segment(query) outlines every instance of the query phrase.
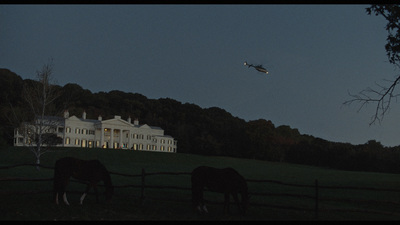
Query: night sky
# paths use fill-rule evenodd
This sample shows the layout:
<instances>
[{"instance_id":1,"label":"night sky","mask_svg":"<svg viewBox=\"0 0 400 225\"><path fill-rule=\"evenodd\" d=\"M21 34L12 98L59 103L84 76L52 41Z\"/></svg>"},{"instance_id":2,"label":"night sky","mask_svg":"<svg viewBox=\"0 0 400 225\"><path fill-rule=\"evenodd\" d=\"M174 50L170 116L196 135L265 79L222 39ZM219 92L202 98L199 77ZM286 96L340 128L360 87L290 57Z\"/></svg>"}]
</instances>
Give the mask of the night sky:
<instances>
[{"instance_id":1,"label":"night sky","mask_svg":"<svg viewBox=\"0 0 400 225\"><path fill-rule=\"evenodd\" d=\"M68 83L75 83L93 92L117 90L141 94L151 99L171 98L184 103L192 103L204 108L219 107L246 121L260 119L271 120L276 126L285 125L298 129L301 134L306 134L332 141L362 144L375 139L386 146L400 146L400 116L399 103L393 102L391 110L385 117L381 124L369 125L376 106L371 105L357 113L359 105L343 106L343 102L350 99L348 92L355 93L381 82L385 79L392 80L398 73L388 61L384 47L387 38L386 21L382 16L368 15L365 10L369 5L0 5L0 68L6 68L18 74L24 79L36 79L36 72L53 58L54 76L57 84L63 86ZM245 61L254 64L261 64L269 70L269 75L243 65Z\"/></svg>"}]
</instances>

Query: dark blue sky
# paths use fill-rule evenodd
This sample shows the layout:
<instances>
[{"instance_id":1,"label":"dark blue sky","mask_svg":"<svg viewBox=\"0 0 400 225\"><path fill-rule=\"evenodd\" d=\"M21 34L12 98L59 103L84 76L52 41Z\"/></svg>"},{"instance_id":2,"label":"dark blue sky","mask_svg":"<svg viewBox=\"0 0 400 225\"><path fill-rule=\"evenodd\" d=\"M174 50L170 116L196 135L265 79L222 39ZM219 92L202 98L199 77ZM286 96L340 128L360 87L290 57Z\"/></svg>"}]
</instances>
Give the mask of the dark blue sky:
<instances>
[{"instance_id":1,"label":"dark blue sky","mask_svg":"<svg viewBox=\"0 0 400 225\"><path fill-rule=\"evenodd\" d=\"M342 106L343 102L349 99L348 92L356 93L385 79L392 79L398 73L388 62L384 47L387 35L385 28L386 21L381 17L367 15L365 9L369 5L0 5L0 68L7 68L26 79L35 79L36 72L53 57L54 77L59 85L75 83L93 92L117 90L142 94L149 98L172 98L184 103L193 103L205 108L216 106L226 110L234 116L248 120L262 119L271 120L276 126L285 125L299 129L300 133L307 134L333 141L361 144L371 140L376 140L387 146L400 145L399 106L395 102L381 124L369 126L370 118L374 112L373 104L357 113L358 105ZM270 72L267 76L243 65L244 61L255 64L263 64Z\"/></svg>"}]
</instances>

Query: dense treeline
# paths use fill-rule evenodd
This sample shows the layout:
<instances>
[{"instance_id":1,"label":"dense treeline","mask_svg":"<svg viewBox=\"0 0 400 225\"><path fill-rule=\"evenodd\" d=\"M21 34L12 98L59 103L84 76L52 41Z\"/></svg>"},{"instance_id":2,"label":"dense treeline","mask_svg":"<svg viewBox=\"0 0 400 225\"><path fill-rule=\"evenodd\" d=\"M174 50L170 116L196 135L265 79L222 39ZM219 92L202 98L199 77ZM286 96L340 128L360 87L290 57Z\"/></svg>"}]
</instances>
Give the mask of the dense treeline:
<instances>
[{"instance_id":1,"label":"dense treeline","mask_svg":"<svg viewBox=\"0 0 400 225\"><path fill-rule=\"evenodd\" d=\"M149 99L140 94L116 91L94 93L76 84L67 84L63 87L57 86L60 95L50 108L49 114L61 116L64 110L68 109L70 114L80 117L84 110L87 114L87 118L97 119L100 114L103 119L109 119L116 115L120 115L123 119L132 118L138 118L141 124L146 124L163 128L167 134L178 140L178 152L208 155L228 156L313 165L348 170L356 170L397 173L400 169L400 147L385 147L375 140L371 140L361 145L356 145L332 142L301 133L297 130L285 125L276 127L271 121L263 119L248 121L233 116L228 112L217 107L202 108L194 104L179 102L169 98ZM36 82L28 79L24 80L19 76L7 69L0 69L0 145L13 145L13 128L23 121L29 120L31 116L22 96L22 88L26 83Z\"/></svg>"}]
</instances>

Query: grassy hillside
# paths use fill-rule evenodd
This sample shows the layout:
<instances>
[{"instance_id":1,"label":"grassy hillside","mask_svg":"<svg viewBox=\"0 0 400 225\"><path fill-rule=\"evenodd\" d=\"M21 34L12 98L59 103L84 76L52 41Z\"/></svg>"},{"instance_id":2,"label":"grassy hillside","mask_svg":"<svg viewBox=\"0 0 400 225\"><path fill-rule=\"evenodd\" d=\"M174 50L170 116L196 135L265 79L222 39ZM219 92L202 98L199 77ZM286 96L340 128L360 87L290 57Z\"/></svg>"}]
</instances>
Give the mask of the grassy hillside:
<instances>
[{"instance_id":1,"label":"grassy hillside","mask_svg":"<svg viewBox=\"0 0 400 225\"><path fill-rule=\"evenodd\" d=\"M52 200L52 194L48 192L35 194L3 194L8 191L18 191L39 190L48 191L52 190L52 182L1 181L0 190L1 199L0 204L0 220L7 220L292 220L313 220L315 215L313 211L303 211L251 205L247 217L235 215L236 207L231 207L232 215L222 214L222 205L209 204L209 215L197 215L191 210L190 191L167 189L146 189L144 194L148 197L141 205L139 188L116 188L112 204L105 206L103 197L99 198L101 202L97 204L93 195L89 195L82 206L78 205L80 194L86 188L82 184L71 182L67 189L72 192L67 195L72 206L61 205L56 207ZM246 179L266 179L296 184L313 185L317 178L320 185L351 186L400 189L400 176L395 174L356 172L340 171L301 165L269 162L255 160L224 157L212 157L180 153L174 154L120 150L98 149L61 148L42 156L42 165L53 166L57 159L66 156L73 156L84 159L99 159L110 171L128 174L140 174L143 167L147 172L191 172L196 166L205 165L219 167L232 167L239 171ZM321 211L318 219L351 220L400 220L400 205L380 205L365 203L363 209L394 212L390 215L365 213ZM348 190L335 190L324 189L319 191L320 197L345 197L361 199L375 199L400 202L400 192L372 192ZM314 205L314 199L273 196L262 196L254 195L251 199L251 203L260 203L284 206L303 207L313 209ZM34 162L33 154L24 148L7 147L0 149L0 166ZM249 192L306 194L313 195L315 189L286 186L268 183L259 184L249 181ZM52 178L53 170L43 168L39 171L30 166L8 169L0 169L0 178L9 177ZM184 187L190 187L190 175L155 175L146 177L146 185L166 185ZM333 208L351 209L361 205L344 202L320 202L320 209ZM140 178L125 177L112 175L114 185L140 184ZM223 201L223 194L206 192L205 199L213 201ZM150 197L168 197L171 201L157 200Z\"/></svg>"}]
</instances>

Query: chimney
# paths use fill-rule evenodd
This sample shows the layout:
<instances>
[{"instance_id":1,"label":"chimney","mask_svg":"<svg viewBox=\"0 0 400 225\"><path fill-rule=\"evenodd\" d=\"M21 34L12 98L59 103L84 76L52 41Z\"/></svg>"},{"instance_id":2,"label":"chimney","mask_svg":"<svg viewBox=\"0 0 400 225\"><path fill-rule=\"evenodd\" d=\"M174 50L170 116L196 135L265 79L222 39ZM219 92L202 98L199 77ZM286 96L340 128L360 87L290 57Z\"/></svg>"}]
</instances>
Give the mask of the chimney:
<instances>
[{"instance_id":1,"label":"chimney","mask_svg":"<svg viewBox=\"0 0 400 225\"><path fill-rule=\"evenodd\" d=\"M128 120L128 123L131 123L131 117L129 115L127 122Z\"/></svg>"},{"instance_id":2,"label":"chimney","mask_svg":"<svg viewBox=\"0 0 400 225\"><path fill-rule=\"evenodd\" d=\"M102 116L100 114L98 117L99 122L100 121L102 121Z\"/></svg>"},{"instance_id":3,"label":"chimney","mask_svg":"<svg viewBox=\"0 0 400 225\"><path fill-rule=\"evenodd\" d=\"M68 110L65 110L64 113L64 117L65 119L69 118L69 114Z\"/></svg>"},{"instance_id":4,"label":"chimney","mask_svg":"<svg viewBox=\"0 0 400 225\"><path fill-rule=\"evenodd\" d=\"M135 117L134 124L135 125L139 125L139 120L136 118Z\"/></svg>"},{"instance_id":5,"label":"chimney","mask_svg":"<svg viewBox=\"0 0 400 225\"><path fill-rule=\"evenodd\" d=\"M83 111L82 116L83 119L86 119L86 113L87 112Z\"/></svg>"}]
</instances>

